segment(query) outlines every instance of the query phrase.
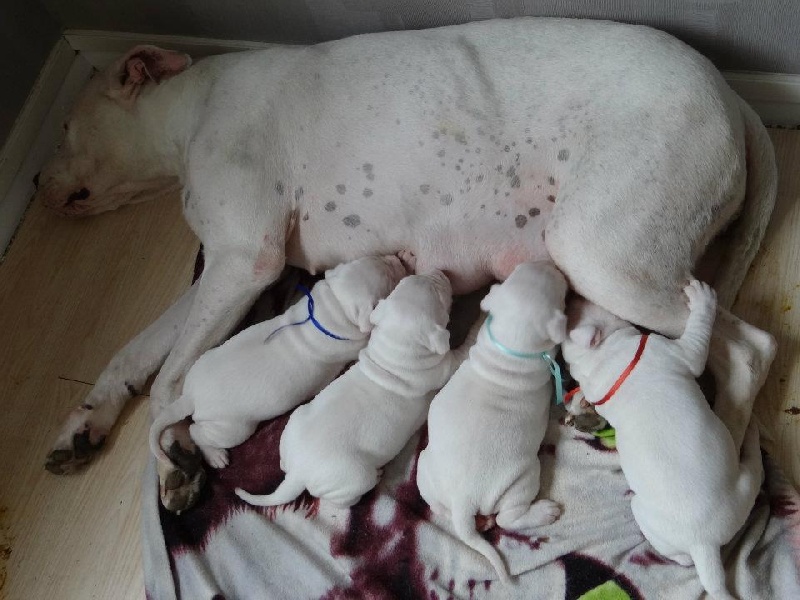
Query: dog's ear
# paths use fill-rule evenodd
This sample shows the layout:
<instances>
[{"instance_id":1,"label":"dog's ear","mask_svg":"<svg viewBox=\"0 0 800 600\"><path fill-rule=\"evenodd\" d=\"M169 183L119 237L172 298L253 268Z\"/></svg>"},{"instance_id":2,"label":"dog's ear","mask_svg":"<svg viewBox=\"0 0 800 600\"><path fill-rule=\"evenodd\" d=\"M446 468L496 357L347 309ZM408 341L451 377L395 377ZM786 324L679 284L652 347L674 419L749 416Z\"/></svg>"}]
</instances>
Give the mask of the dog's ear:
<instances>
[{"instance_id":1,"label":"dog's ear","mask_svg":"<svg viewBox=\"0 0 800 600\"><path fill-rule=\"evenodd\" d=\"M371 333L374 324L372 318L379 302L368 301L359 302L356 307L355 322L359 329L363 333Z\"/></svg>"},{"instance_id":2,"label":"dog's ear","mask_svg":"<svg viewBox=\"0 0 800 600\"><path fill-rule=\"evenodd\" d=\"M149 45L140 45L135 47L115 62L108 72L108 82L109 88L107 94L112 98L126 104L132 104L139 94L143 86L150 82L157 84L183 71L191 65L191 59L188 55L178 52L163 49Z\"/></svg>"},{"instance_id":3,"label":"dog's ear","mask_svg":"<svg viewBox=\"0 0 800 600\"><path fill-rule=\"evenodd\" d=\"M561 311L557 311L548 322L546 326L546 330L550 340L557 344L561 343L566 339L567 335L566 329L567 325L567 316Z\"/></svg>"},{"instance_id":4,"label":"dog's ear","mask_svg":"<svg viewBox=\"0 0 800 600\"><path fill-rule=\"evenodd\" d=\"M430 351L440 355L446 354L450 349L450 335L447 329L437 324L429 333L425 345Z\"/></svg>"},{"instance_id":5,"label":"dog's ear","mask_svg":"<svg viewBox=\"0 0 800 600\"><path fill-rule=\"evenodd\" d=\"M386 311L386 304L385 300L380 300L370 314L369 320L372 325L375 326L379 325L380 321L385 317Z\"/></svg>"},{"instance_id":6,"label":"dog's ear","mask_svg":"<svg viewBox=\"0 0 800 600\"><path fill-rule=\"evenodd\" d=\"M492 312L493 306L495 301L494 299L496 296L496 290L499 288L499 284L493 284L486 295L481 301L480 306L481 310L488 313Z\"/></svg>"},{"instance_id":7,"label":"dog's ear","mask_svg":"<svg viewBox=\"0 0 800 600\"><path fill-rule=\"evenodd\" d=\"M581 347L588 349L595 347L601 340L601 331L596 325L584 325L575 328L569 332L569 339L576 344Z\"/></svg>"}]
</instances>

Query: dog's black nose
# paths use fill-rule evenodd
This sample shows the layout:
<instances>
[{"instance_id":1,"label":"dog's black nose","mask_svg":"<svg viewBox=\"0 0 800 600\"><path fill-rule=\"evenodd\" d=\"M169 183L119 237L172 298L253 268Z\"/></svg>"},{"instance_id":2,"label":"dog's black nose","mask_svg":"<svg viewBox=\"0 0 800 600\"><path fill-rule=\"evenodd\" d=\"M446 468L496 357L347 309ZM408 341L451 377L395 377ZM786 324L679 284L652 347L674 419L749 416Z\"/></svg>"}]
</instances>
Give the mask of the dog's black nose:
<instances>
[{"instance_id":1,"label":"dog's black nose","mask_svg":"<svg viewBox=\"0 0 800 600\"><path fill-rule=\"evenodd\" d=\"M87 199L90 195L90 191L85 187L71 194L68 198L66 203L67 207L76 201Z\"/></svg>"},{"instance_id":2,"label":"dog's black nose","mask_svg":"<svg viewBox=\"0 0 800 600\"><path fill-rule=\"evenodd\" d=\"M37 172L34 176L32 180L33 184L36 189L38 189L39 185L40 172Z\"/></svg>"}]
</instances>

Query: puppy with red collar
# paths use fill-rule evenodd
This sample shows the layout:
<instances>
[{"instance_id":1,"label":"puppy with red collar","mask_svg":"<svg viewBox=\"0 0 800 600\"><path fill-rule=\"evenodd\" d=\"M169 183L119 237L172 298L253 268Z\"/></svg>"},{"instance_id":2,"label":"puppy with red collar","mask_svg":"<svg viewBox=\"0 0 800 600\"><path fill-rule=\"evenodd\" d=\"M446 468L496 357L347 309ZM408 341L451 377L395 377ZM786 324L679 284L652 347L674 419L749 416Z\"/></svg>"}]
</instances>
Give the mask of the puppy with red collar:
<instances>
[{"instance_id":1,"label":"puppy with red collar","mask_svg":"<svg viewBox=\"0 0 800 600\"><path fill-rule=\"evenodd\" d=\"M694 279L685 289L690 313L683 335L674 341L656 334L642 335L635 327L599 307L579 298L568 305L569 336L562 346L564 357L586 400L615 428L620 464L634 494L630 507L643 534L657 551L681 565L695 565L701 584L714 599L730 599L719 550L743 525L754 504L763 476L757 429L752 423L748 429L741 459L728 430L710 408L696 380L705 368L716 310L716 296L713 288Z\"/></svg>"}]
</instances>

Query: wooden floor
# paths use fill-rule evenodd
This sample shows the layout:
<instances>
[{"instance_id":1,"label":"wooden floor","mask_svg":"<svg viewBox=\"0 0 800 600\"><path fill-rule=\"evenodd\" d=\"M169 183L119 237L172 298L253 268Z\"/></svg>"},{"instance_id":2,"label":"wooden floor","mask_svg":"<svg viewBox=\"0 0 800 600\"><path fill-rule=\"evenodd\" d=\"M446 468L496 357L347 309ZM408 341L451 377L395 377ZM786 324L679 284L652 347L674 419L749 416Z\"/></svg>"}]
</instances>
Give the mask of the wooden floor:
<instances>
[{"instance_id":1,"label":"wooden floor","mask_svg":"<svg viewBox=\"0 0 800 600\"><path fill-rule=\"evenodd\" d=\"M143 204L86 220L70 221L50 214L37 206L32 207L0 270L0 530L0 600L143 599L139 521L139 483L146 456L146 404L141 400L131 405L102 457L81 475L59 478L44 471L42 464L61 420L81 400L115 351L163 311L189 283L197 242L181 219L177 198L158 204ZM779 355L757 405L758 414L773 433L772 450L796 483L800 483L800 361L800 132L775 130L771 134L777 150L781 178L779 204L762 251L739 299L736 313L778 336Z\"/></svg>"}]
</instances>

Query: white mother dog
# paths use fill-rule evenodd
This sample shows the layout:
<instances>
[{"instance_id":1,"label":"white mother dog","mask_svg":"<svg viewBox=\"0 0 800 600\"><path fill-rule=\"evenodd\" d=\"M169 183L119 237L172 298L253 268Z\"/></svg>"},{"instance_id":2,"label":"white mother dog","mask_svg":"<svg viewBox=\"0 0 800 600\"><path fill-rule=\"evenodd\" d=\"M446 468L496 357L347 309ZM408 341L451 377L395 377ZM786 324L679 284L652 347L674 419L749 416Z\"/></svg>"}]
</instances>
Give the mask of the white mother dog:
<instances>
[{"instance_id":1,"label":"white mother dog","mask_svg":"<svg viewBox=\"0 0 800 600\"><path fill-rule=\"evenodd\" d=\"M695 564L700 581L708 593L717 600L729 599L719 548L730 541L748 517L759 491L763 473L757 430L753 422L747 431L742 460L728 430L711 409L695 379L704 371L716 306L715 294L710 287L695 280L686 287L690 315L683 335L674 341L657 335L643 336L637 329L604 310L580 300L570 305L570 333L562 348L571 373L580 384L582 394L616 430L616 444L622 469L634 494L630 506L643 534L659 553L683 565Z\"/></svg>"},{"instance_id":2,"label":"white mother dog","mask_svg":"<svg viewBox=\"0 0 800 600\"><path fill-rule=\"evenodd\" d=\"M566 317L563 312L567 287L564 277L550 261L519 265L502 285L494 285L480 307L489 314L467 359L432 401L428 423L428 444L419 457L417 479L420 494L435 514L450 517L458 536L488 559L503 579L508 579L508 572L499 554L475 529L475 515L496 515L496 524L508 530L526 531L553 522L560 514L560 508L550 500L535 500L540 488L540 465L537 454L548 424L549 409L553 399L553 386L550 363L542 354L553 357L555 346L566 337Z\"/></svg>"},{"instance_id":3,"label":"white mother dog","mask_svg":"<svg viewBox=\"0 0 800 600\"><path fill-rule=\"evenodd\" d=\"M191 368L186 378L181 397L160 413L151 426L150 443L154 454L162 461L169 461L159 444L162 432L168 426L188 416L194 417L189 432L211 466L221 468L229 463L226 449L240 444L250 437L260 422L280 415L312 397L332 381L366 344L372 327L370 316L377 303L387 297L407 272L396 256L362 258L339 266L327 272L324 279L315 284L308 297L304 297L280 316L248 328L220 346L205 353Z\"/></svg>"},{"instance_id":4,"label":"white mother dog","mask_svg":"<svg viewBox=\"0 0 800 600\"><path fill-rule=\"evenodd\" d=\"M362 256L414 252L422 272L436 267L447 274L457 295L505 277L521 262L551 257L580 293L628 320L669 335L680 335L687 316L681 289L713 237L730 224L724 263L712 272L724 306L729 306L756 251L774 203L776 176L770 141L757 116L733 92L710 62L672 36L649 28L605 22L524 18L489 21L431 30L365 35L309 47L283 46L210 58L191 64L187 56L149 46L134 48L91 82L66 123L66 137L56 158L41 172L39 200L67 215L88 215L144 199L157 190L182 187L185 217L204 245L207 260L204 275L180 301L115 357L88 397L63 427L47 463L52 472L65 473L88 461L116 419L125 401L164 363L150 393L155 411L177 399L184 374L203 352L221 341L264 289L276 280L286 263L317 272ZM775 349L771 338L730 317L718 318L711 363L719 385L715 408L739 441ZM199 482L193 473L161 470L172 482L162 500L173 510L187 504L186 488ZM180 430L170 429L163 441L168 448Z\"/></svg>"}]
</instances>

